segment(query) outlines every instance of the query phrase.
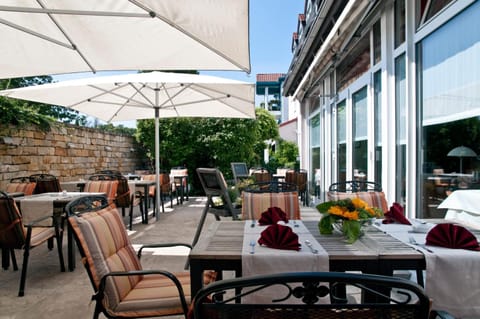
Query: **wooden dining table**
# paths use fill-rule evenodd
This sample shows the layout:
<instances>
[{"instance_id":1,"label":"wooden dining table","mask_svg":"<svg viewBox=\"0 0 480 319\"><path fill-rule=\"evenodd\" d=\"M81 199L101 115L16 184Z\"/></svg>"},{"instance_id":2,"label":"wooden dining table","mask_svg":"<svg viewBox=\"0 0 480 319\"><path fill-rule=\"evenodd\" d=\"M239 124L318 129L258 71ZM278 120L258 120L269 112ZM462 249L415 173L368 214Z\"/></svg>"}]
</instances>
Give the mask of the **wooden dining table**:
<instances>
[{"instance_id":1,"label":"wooden dining table","mask_svg":"<svg viewBox=\"0 0 480 319\"><path fill-rule=\"evenodd\" d=\"M393 237L373 226L368 226L363 236L353 244L348 244L343 238L341 234L321 235L318 229L318 221L304 221L303 223L318 242L328 252L329 270L342 272L349 271L360 271L364 273L387 275L393 275L394 270L417 270L417 279L419 283L423 284L422 272L425 268L425 255L411 246ZM244 234L244 221L217 221L212 224L208 230L200 238L198 242L190 252L189 259L191 282L191 293L193 297L202 286L203 272L207 270L216 270L220 275L224 271L233 271L236 277L242 277L242 249Z\"/></svg>"}]
</instances>

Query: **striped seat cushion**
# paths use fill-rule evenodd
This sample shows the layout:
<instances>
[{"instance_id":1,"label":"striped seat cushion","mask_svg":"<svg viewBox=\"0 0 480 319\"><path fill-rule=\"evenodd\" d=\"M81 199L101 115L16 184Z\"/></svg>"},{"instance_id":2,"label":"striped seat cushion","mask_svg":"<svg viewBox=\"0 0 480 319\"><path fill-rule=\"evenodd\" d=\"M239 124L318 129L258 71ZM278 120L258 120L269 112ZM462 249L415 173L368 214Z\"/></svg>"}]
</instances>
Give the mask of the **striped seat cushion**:
<instances>
[{"instance_id":1,"label":"striped seat cushion","mask_svg":"<svg viewBox=\"0 0 480 319\"><path fill-rule=\"evenodd\" d=\"M140 262L130 242L121 217L114 204L95 212L90 212L77 216L69 216L69 221L84 252L84 262L89 270L96 289L97 290L102 277L108 273L117 271L122 272L142 269ZM103 304L107 312L113 317L146 317L170 314L182 314L183 311L178 293L172 281L161 275L154 275L117 277L108 279ZM175 274L182 284L186 300L190 303L190 281L189 272ZM213 273L206 273L205 282L216 279Z\"/></svg>"},{"instance_id":2,"label":"striped seat cushion","mask_svg":"<svg viewBox=\"0 0 480 319\"><path fill-rule=\"evenodd\" d=\"M381 209L385 214L388 210L388 204L386 200L384 192L378 192L372 191L370 192L355 192L351 193L335 192L327 192L327 196L328 200L342 200L348 198L359 198L363 200L368 204L373 207L377 207Z\"/></svg>"},{"instance_id":3,"label":"striped seat cushion","mask_svg":"<svg viewBox=\"0 0 480 319\"><path fill-rule=\"evenodd\" d=\"M284 211L289 219L300 219L300 212L298 194L296 191L292 192L268 193L253 193L244 191L242 194L242 219L259 219L262 213L271 207L279 207Z\"/></svg>"},{"instance_id":4,"label":"striped seat cushion","mask_svg":"<svg viewBox=\"0 0 480 319\"><path fill-rule=\"evenodd\" d=\"M5 191L8 193L22 192L24 195L29 196L27 195L32 195L34 191L36 186L36 182L28 182L26 183L9 183L7 186Z\"/></svg>"},{"instance_id":5,"label":"striped seat cushion","mask_svg":"<svg viewBox=\"0 0 480 319\"><path fill-rule=\"evenodd\" d=\"M118 181L116 180L96 180L92 181L92 180L86 183L84 190L84 192L94 192L105 193L107 197L109 203L113 203L116 197L117 193L118 185Z\"/></svg>"}]
</instances>

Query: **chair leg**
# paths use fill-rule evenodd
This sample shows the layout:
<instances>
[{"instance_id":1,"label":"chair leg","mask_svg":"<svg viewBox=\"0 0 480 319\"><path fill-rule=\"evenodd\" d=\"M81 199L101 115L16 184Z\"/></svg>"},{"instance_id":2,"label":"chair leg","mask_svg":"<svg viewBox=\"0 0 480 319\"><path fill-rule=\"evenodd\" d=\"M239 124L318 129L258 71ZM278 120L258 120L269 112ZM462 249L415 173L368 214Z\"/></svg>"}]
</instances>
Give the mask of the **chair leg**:
<instances>
[{"instance_id":1,"label":"chair leg","mask_svg":"<svg viewBox=\"0 0 480 319\"><path fill-rule=\"evenodd\" d=\"M133 225L133 201L131 207L130 205L129 216L129 230L132 231Z\"/></svg>"},{"instance_id":2,"label":"chair leg","mask_svg":"<svg viewBox=\"0 0 480 319\"><path fill-rule=\"evenodd\" d=\"M57 227L55 229L57 245L57 249L59 257L60 266L61 272L66 272L64 259L63 252L63 231L59 231L61 230Z\"/></svg>"},{"instance_id":3,"label":"chair leg","mask_svg":"<svg viewBox=\"0 0 480 319\"><path fill-rule=\"evenodd\" d=\"M25 245L24 251L24 255L22 268L20 284L18 295L20 297L24 296L25 284L27 272L28 261L30 248L29 243Z\"/></svg>"},{"instance_id":4,"label":"chair leg","mask_svg":"<svg viewBox=\"0 0 480 319\"><path fill-rule=\"evenodd\" d=\"M15 250L14 249L10 249L10 251L12 262L13 269L14 271L18 271L18 267L15 254Z\"/></svg>"}]
</instances>

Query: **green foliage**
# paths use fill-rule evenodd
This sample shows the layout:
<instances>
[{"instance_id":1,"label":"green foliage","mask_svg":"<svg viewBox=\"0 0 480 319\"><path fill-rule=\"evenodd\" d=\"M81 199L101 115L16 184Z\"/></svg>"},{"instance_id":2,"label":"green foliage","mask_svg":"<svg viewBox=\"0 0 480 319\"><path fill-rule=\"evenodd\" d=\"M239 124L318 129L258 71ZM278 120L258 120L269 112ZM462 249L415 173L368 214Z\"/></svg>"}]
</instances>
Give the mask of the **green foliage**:
<instances>
[{"instance_id":1,"label":"green foliage","mask_svg":"<svg viewBox=\"0 0 480 319\"><path fill-rule=\"evenodd\" d=\"M256 109L257 119L201 118L180 118L160 119L159 124L160 134L160 168L168 170L172 167L184 165L188 168L192 181L196 183L195 169L199 167L218 167L223 173L226 179L232 179L230 162L245 162L249 165L260 162L259 153L263 156L264 140L278 137L278 128L272 116L267 112L268 116L262 110ZM146 155L150 160L151 168L154 167L155 153L154 119L138 121L136 137L138 142L146 151ZM257 150L258 145L262 145L261 153Z\"/></svg>"},{"instance_id":2,"label":"green foliage","mask_svg":"<svg viewBox=\"0 0 480 319\"><path fill-rule=\"evenodd\" d=\"M118 134L122 134L132 136L134 136L136 132L136 128L132 128L126 127L122 125L114 126L113 124L109 123L110 124L97 125L95 128L105 132L108 132Z\"/></svg>"}]
</instances>

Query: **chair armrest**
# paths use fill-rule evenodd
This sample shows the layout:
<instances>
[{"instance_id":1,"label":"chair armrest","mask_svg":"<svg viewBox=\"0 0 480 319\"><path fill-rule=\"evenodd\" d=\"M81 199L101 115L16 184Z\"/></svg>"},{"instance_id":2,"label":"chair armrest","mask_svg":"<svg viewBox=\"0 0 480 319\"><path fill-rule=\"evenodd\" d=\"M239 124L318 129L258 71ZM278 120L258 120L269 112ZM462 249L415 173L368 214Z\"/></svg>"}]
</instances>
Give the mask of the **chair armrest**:
<instances>
[{"instance_id":1,"label":"chair armrest","mask_svg":"<svg viewBox=\"0 0 480 319\"><path fill-rule=\"evenodd\" d=\"M137 255L139 259L141 258L142 250L145 248L160 248L169 247L182 246L192 249L192 245L184 243L162 243L154 244L156 243L152 244L148 244L142 245L137 253Z\"/></svg>"},{"instance_id":2,"label":"chair armrest","mask_svg":"<svg viewBox=\"0 0 480 319\"><path fill-rule=\"evenodd\" d=\"M157 275L162 275L170 279L175 285L179 293L184 310L188 308L185 298L185 296L182 285L178 279L173 273L163 270L135 270L137 271L117 272L112 272L105 275L101 278L98 291L92 296L92 300L103 301L104 293L106 285L106 281L108 277L123 276L134 276Z\"/></svg>"}]
</instances>

